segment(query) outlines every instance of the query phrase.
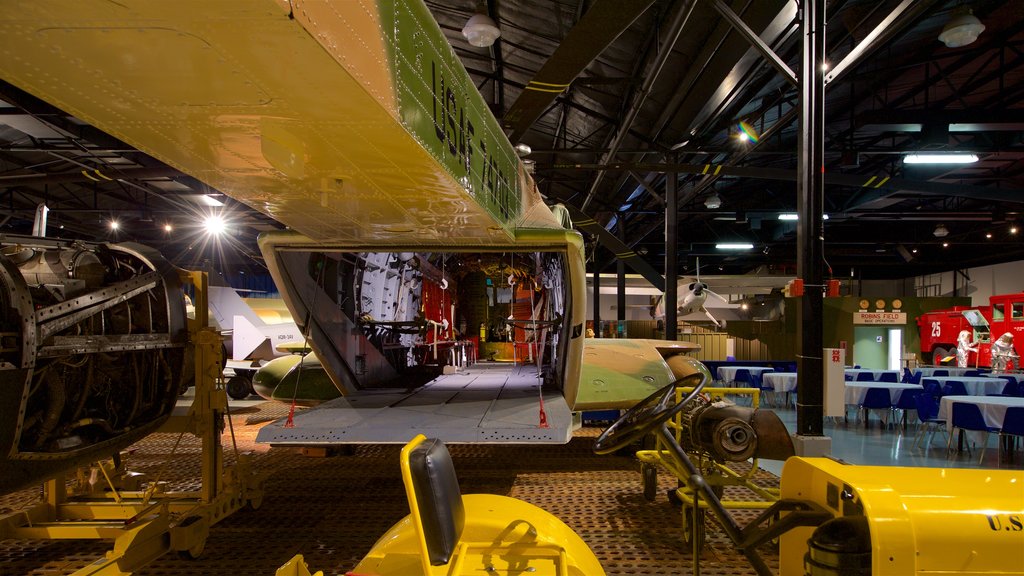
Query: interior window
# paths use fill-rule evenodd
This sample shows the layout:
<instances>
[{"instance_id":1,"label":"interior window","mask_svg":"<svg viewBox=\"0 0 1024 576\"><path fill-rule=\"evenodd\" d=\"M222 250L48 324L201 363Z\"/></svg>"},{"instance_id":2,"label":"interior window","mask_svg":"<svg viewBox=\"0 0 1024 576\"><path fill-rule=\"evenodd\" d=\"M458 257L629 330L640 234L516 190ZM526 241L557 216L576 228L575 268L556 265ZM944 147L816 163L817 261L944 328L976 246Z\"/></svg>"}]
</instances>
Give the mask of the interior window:
<instances>
[{"instance_id":1,"label":"interior window","mask_svg":"<svg viewBox=\"0 0 1024 576\"><path fill-rule=\"evenodd\" d=\"M1001 303L993 305L992 315L993 317L993 321L1004 320L1004 305Z\"/></svg>"},{"instance_id":2,"label":"interior window","mask_svg":"<svg viewBox=\"0 0 1024 576\"><path fill-rule=\"evenodd\" d=\"M1024 320L1024 302L1012 303L1011 318L1012 320L1017 321Z\"/></svg>"}]
</instances>

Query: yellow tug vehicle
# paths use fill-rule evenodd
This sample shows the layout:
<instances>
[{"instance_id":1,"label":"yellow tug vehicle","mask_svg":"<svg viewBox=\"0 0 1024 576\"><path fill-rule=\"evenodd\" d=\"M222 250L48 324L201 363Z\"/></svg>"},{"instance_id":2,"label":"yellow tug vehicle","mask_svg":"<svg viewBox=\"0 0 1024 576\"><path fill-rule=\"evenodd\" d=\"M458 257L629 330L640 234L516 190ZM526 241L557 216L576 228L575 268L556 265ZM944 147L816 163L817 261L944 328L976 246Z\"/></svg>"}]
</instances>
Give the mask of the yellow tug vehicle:
<instances>
[{"instance_id":1,"label":"yellow tug vehicle","mask_svg":"<svg viewBox=\"0 0 1024 576\"><path fill-rule=\"evenodd\" d=\"M596 557L584 541L560 519L535 505L506 496L487 494L461 495L450 454L442 441L417 435L401 451L401 472L411 513L391 527L374 545L366 556L348 575L355 576L443 576L493 574L529 574L533 576L601 576L605 573ZM310 576L302 558L299 554L277 571L277 576Z\"/></svg>"}]
</instances>

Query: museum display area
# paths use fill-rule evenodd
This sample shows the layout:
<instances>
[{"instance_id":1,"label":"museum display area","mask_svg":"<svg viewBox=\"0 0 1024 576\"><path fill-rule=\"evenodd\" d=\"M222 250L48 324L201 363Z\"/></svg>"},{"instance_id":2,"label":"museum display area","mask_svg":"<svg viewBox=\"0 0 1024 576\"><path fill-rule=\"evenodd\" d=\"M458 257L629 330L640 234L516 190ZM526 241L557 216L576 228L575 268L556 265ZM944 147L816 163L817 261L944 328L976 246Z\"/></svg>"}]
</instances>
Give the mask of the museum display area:
<instances>
[{"instance_id":1,"label":"museum display area","mask_svg":"<svg viewBox=\"0 0 1024 576\"><path fill-rule=\"evenodd\" d=\"M1024 574L1024 305L1021 226L1024 179L1024 3L1002 0L558 0L222 0L210 2L55 0L0 11L0 575L241 574L383 576L479 574L602 575L718 574L797 575Z\"/></svg>"}]
</instances>

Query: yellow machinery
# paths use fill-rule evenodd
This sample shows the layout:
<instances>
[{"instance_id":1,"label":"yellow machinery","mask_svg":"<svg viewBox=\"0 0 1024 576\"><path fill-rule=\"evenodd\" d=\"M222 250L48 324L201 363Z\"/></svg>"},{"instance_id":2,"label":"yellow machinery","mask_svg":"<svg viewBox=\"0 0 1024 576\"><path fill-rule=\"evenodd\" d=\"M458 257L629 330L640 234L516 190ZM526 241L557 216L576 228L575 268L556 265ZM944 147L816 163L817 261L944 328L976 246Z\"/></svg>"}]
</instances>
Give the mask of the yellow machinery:
<instances>
[{"instance_id":1,"label":"yellow machinery","mask_svg":"<svg viewBox=\"0 0 1024 576\"><path fill-rule=\"evenodd\" d=\"M164 490L160 482L152 482L141 491L140 475L125 471L121 459L101 461L85 472L80 471L77 486L70 494L63 474L46 481L43 501L27 509L0 516L0 538L47 539L113 539L114 545L104 558L76 572L74 576L120 576L129 574L170 550L196 558L203 552L210 527L246 504L258 509L262 501L262 488L251 470L249 455L239 454L235 466L225 467L220 439L228 403L221 377L221 342L218 333L207 327L206 273L183 273L183 281L194 284L196 299L196 319L189 318L189 337L195 351L195 397L191 407L176 411L160 430L164 432L192 433L202 439L202 484L199 492L173 492Z\"/></svg>"},{"instance_id":2,"label":"yellow machinery","mask_svg":"<svg viewBox=\"0 0 1024 576\"><path fill-rule=\"evenodd\" d=\"M766 509L780 497L778 489L764 487L755 483L754 476L758 469L758 456L764 454L771 458L784 459L793 454L793 448L784 425L770 412L759 412L760 389L754 388L718 388L704 387L698 396L666 422L676 442L685 447L695 465L701 472L702 481L710 485L725 509ZM689 481L691 475L673 454L663 437L655 436L655 449L637 451L636 456L640 461L645 498L652 502L656 494L658 465L662 466L677 478L680 486L672 495L681 503L684 540L696 552L703 548L706 501L701 501L696 487ZM725 499L725 488L731 486L743 487L759 499ZM751 408L725 405L724 401L734 397L751 397ZM675 403L692 391L693 387L675 387ZM775 448L769 454L759 441ZM743 467L729 466L730 462L743 462ZM699 437L703 432L705 439Z\"/></svg>"},{"instance_id":3,"label":"yellow machinery","mask_svg":"<svg viewBox=\"0 0 1024 576\"><path fill-rule=\"evenodd\" d=\"M780 569L782 574L870 574L877 576L921 574L966 575L1024 575L1024 470L965 469L853 466L825 458L792 458L786 461L782 475L781 493L783 498L810 502L827 511L832 518L818 528L800 527L782 535L780 547Z\"/></svg>"},{"instance_id":4,"label":"yellow machinery","mask_svg":"<svg viewBox=\"0 0 1024 576\"><path fill-rule=\"evenodd\" d=\"M510 497L487 494L461 495L448 451L441 441L418 435L403 448L401 455L401 470L411 513L397 523L380 538L351 574L383 576L438 576L508 574L529 574L533 576L603 576L604 572L590 548L562 521L540 508ZM276 572L278 576L310 576L301 556L296 556Z\"/></svg>"},{"instance_id":5,"label":"yellow machinery","mask_svg":"<svg viewBox=\"0 0 1024 576\"><path fill-rule=\"evenodd\" d=\"M786 576L805 575L852 576L941 575L1024 575L1024 471L855 466L824 458L788 458L784 466L779 497L754 520L742 528L729 514L711 483L687 453L730 453L738 436L708 434L724 425L725 419L714 416L705 423L695 420L681 433L671 431L666 422L677 416L712 410L699 400L705 380L694 374L660 390L630 410L608 428L595 442L595 452L608 453L626 446L654 430L659 440L659 456L691 489L692 497L712 511L739 552L743 553L760 576L773 574L759 553L758 547L777 538L780 542L780 574ZM774 449L769 438L745 439L757 446L755 452ZM689 391L678 394L675 388L689 385ZM694 574L700 572L700 562L694 562Z\"/></svg>"}]
</instances>

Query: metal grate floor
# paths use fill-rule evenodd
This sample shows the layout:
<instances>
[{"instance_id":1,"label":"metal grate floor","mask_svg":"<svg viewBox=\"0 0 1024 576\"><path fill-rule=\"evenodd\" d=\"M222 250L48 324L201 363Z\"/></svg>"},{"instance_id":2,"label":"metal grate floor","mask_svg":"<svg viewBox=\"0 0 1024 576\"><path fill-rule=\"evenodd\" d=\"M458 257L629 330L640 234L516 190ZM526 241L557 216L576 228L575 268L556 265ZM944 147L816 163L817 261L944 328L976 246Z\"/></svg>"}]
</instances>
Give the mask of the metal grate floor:
<instances>
[{"instance_id":1,"label":"metal grate floor","mask_svg":"<svg viewBox=\"0 0 1024 576\"><path fill-rule=\"evenodd\" d=\"M341 575L353 567L379 536L408 511L399 473L397 445L361 445L346 454L323 458L304 457L295 450L254 444L255 432L272 418L282 416L288 407L270 402L232 414L232 422L239 451L256 451L255 468L267 473L265 501L258 511L244 509L213 527L202 558L190 561L169 553L139 572L140 576L180 576L184 574L269 576L295 553L303 553L311 568ZM450 449L464 493L485 492L509 495L534 503L562 518L591 546L609 575L683 575L692 573L692 555L682 541L680 510L669 503L665 493L676 486L675 479L659 473L660 493L653 504L643 499L637 462L629 456L595 456L590 448L598 429L584 428L565 446L451 445ZM82 541L26 541L0 540L0 575L56 576L70 574L103 556L110 543ZM196 489L199 475L199 440L187 435L173 453L177 435L154 434L132 447L131 468L168 481L174 489ZM702 575L754 574L715 523L709 521L706 547L700 560ZM10 512L39 496L35 488L0 498L0 512ZM773 569L777 569L777 554L768 546L762 552ZM756 516L756 511L733 511L742 524ZM233 460L230 433L224 433L227 460ZM765 471L759 475L767 485L777 485L778 479ZM742 494L728 494L738 500Z\"/></svg>"}]
</instances>

